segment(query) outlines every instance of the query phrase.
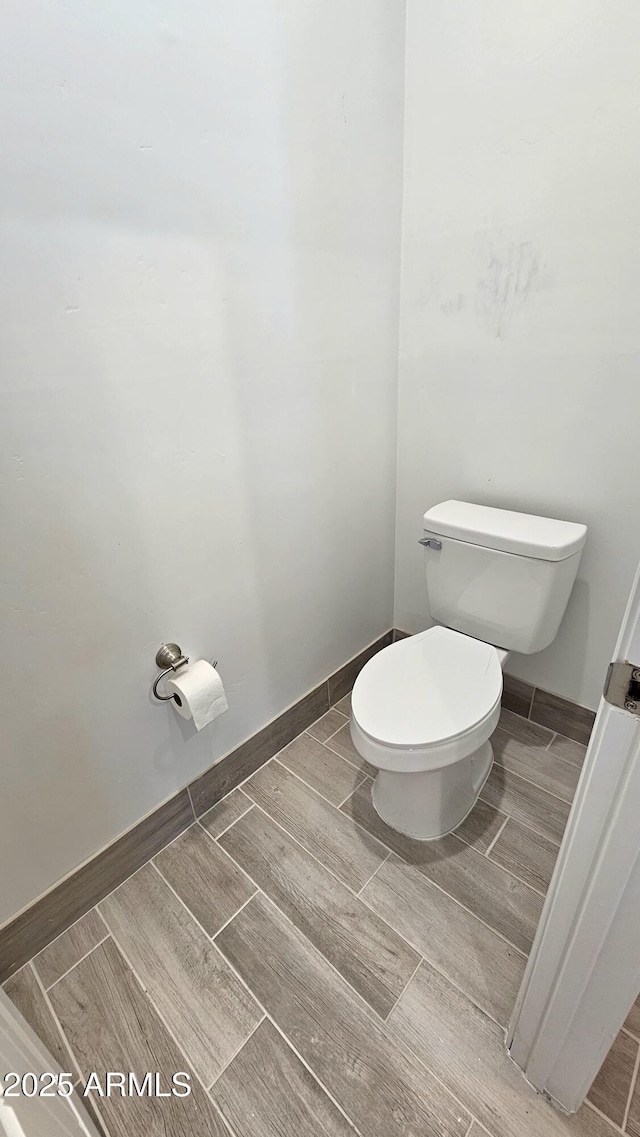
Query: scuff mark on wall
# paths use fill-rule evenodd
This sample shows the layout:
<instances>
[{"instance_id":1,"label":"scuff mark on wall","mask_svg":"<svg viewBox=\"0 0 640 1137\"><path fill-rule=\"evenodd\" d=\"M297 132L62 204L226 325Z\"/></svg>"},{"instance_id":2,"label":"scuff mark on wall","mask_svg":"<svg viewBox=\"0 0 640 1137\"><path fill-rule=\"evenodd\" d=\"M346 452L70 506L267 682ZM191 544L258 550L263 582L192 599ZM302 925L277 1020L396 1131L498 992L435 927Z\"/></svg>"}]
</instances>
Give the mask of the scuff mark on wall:
<instances>
[{"instance_id":1,"label":"scuff mark on wall","mask_svg":"<svg viewBox=\"0 0 640 1137\"><path fill-rule=\"evenodd\" d=\"M465 306L465 296L460 292L449 297L440 304L440 310L445 316L453 315L462 312Z\"/></svg>"},{"instance_id":2,"label":"scuff mark on wall","mask_svg":"<svg viewBox=\"0 0 640 1137\"><path fill-rule=\"evenodd\" d=\"M543 283L542 264L541 256L531 242L508 242L500 246L492 243L483 255L476 286L476 313L494 337L502 340L506 339L515 314L522 311L534 296L541 291Z\"/></svg>"}]
</instances>

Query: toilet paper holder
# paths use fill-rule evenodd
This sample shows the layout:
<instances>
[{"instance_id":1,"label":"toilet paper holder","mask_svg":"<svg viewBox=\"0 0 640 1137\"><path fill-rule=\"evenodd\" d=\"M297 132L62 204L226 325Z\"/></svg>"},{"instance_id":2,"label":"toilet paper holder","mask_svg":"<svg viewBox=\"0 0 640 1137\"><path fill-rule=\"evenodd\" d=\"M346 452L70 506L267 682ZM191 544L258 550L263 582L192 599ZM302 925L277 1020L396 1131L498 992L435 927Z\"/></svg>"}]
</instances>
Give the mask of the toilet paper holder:
<instances>
[{"instance_id":1,"label":"toilet paper holder","mask_svg":"<svg viewBox=\"0 0 640 1137\"><path fill-rule=\"evenodd\" d=\"M189 663L189 658L184 655L181 648L176 643L163 643L156 654L155 661L158 667L164 668L156 678L153 684L153 695L160 701L178 700L174 694L159 694L158 689L158 684L164 677L171 673L175 673L181 667ZM212 666L217 667L217 659Z\"/></svg>"}]
</instances>

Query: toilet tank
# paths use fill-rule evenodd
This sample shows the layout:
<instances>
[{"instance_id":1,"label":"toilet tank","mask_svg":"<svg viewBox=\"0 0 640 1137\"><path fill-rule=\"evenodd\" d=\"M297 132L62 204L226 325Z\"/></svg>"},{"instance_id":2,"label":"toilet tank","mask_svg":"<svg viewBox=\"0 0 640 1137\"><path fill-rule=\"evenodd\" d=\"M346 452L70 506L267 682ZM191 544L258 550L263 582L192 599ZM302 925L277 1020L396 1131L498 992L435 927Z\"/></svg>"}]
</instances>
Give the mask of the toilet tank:
<instances>
[{"instance_id":1,"label":"toilet tank","mask_svg":"<svg viewBox=\"0 0 640 1137\"><path fill-rule=\"evenodd\" d=\"M435 506L424 514L425 539L433 539L441 548L425 546L426 576L431 614L436 622L507 650L530 654L542 650L554 640L566 608L575 579L587 533L585 525L451 500Z\"/></svg>"}]
</instances>

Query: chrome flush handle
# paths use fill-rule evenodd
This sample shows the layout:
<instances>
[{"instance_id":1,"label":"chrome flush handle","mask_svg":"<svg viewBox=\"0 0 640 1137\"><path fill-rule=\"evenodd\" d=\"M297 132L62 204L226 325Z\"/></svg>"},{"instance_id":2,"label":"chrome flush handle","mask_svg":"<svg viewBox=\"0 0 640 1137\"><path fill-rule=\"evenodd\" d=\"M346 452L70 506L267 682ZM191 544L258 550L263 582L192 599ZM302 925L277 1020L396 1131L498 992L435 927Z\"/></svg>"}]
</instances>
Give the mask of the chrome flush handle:
<instances>
[{"instance_id":1,"label":"chrome flush handle","mask_svg":"<svg viewBox=\"0 0 640 1137\"><path fill-rule=\"evenodd\" d=\"M424 537L420 539L418 543L424 546L436 550L442 550L442 543L439 539L432 537Z\"/></svg>"}]
</instances>

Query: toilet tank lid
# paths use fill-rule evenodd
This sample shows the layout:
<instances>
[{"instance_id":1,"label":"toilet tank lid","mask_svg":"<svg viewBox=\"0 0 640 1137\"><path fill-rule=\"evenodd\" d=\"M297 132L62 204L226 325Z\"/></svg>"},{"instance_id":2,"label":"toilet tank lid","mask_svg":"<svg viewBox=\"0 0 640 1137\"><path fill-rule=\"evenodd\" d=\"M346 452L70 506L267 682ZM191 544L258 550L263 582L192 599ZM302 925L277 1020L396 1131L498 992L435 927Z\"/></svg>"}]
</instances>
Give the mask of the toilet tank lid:
<instances>
[{"instance_id":1,"label":"toilet tank lid","mask_svg":"<svg viewBox=\"0 0 640 1137\"><path fill-rule=\"evenodd\" d=\"M433 507L424 514L424 528L429 532L497 550L544 560L559 561L567 558L582 549L586 541L587 529L585 525L454 500L449 500Z\"/></svg>"}]
</instances>

